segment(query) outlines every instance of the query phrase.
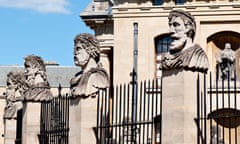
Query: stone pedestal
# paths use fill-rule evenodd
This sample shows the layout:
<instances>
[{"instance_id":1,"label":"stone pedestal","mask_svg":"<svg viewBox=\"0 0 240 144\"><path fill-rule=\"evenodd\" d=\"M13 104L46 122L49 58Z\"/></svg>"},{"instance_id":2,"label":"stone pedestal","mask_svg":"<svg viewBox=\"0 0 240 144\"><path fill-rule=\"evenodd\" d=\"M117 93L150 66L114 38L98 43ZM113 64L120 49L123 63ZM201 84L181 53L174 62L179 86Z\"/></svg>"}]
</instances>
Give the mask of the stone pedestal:
<instances>
[{"instance_id":1,"label":"stone pedestal","mask_svg":"<svg viewBox=\"0 0 240 144\"><path fill-rule=\"evenodd\" d=\"M197 142L197 127L194 118L196 118L197 104L197 72L183 71L185 70L179 71L169 70L171 71L163 71L162 95L162 144L193 144Z\"/></svg>"},{"instance_id":2,"label":"stone pedestal","mask_svg":"<svg viewBox=\"0 0 240 144\"><path fill-rule=\"evenodd\" d=\"M22 143L25 144L39 144L39 141L38 136L40 133L40 125L41 103L33 102L25 102L23 105L23 116L22 133Z\"/></svg>"},{"instance_id":3,"label":"stone pedestal","mask_svg":"<svg viewBox=\"0 0 240 144\"><path fill-rule=\"evenodd\" d=\"M4 119L5 125L4 140L4 144L14 144L16 139L16 126L17 128L16 121L17 123L16 119Z\"/></svg>"},{"instance_id":4,"label":"stone pedestal","mask_svg":"<svg viewBox=\"0 0 240 144\"><path fill-rule=\"evenodd\" d=\"M80 144L78 143L85 144L96 144L96 138L93 127L96 127L97 109L97 98L93 98L89 97L90 98L82 99L79 98L71 99L70 104L69 115L69 125L70 129L69 138L69 143L72 144Z\"/></svg>"}]
</instances>

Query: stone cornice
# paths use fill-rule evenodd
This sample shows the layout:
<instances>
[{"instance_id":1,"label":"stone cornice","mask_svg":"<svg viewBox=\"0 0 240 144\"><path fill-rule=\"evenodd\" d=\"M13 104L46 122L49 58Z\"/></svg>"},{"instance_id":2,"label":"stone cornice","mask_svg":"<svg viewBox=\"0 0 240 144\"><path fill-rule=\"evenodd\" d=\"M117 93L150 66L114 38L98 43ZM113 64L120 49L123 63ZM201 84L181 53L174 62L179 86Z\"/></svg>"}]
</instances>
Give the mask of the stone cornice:
<instances>
[{"instance_id":1,"label":"stone cornice","mask_svg":"<svg viewBox=\"0 0 240 144\"><path fill-rule=\"evenodd\" d=\"M114 18L135 17L164 17L168 16L169 12L174 9L182 9L188 11L194 15L195 16L200 16L219 15L240 15L240 5L239 3L221 4L210 3L208 4L192 4L178 5L158 6L153 6L145 5L147 6L142 5L136 6L114 6L112 9L112 14Z\"/></svg>"}]
</instances>

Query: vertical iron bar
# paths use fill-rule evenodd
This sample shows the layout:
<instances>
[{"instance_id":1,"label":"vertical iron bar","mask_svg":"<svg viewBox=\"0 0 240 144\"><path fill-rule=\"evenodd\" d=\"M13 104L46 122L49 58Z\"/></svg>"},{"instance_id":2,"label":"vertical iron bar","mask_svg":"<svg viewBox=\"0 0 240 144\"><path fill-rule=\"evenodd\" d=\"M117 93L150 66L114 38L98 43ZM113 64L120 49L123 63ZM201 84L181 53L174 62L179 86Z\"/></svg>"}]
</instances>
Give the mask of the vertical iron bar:
<instances>
[{"instance_id":1,"label":"vertical iron bar","mask_svg":"<svg viewBox=\"0 0 240 144\"><path fill-rule=\"evenodd\" d=\"M48 116L47 116L49 121L47 125L48 129L47 131L49 144L51 141L51 119L52 115L50 105L50 103L52 103L53 100L51 100L51 102L47 103L47 112Z\"/></svg>"},{"instance_id":2,"label":"vertical iron bar","mask_svg":"<svg viewBox=\"0 0 240 144\"><path fill-rule=\"evenodd\" d=\"M231 105L230 100L230 76L231 78L230 73L228 70L228 91L227 89L228 97L228 107L230 110L230 103ZM228 117L229 129L229 144L231 144L231 117Z\"/></svg>"},{"instance_id":3,"label":"vertical iron bar","mask_svg":"<svg viewBox=\"0 0 240 144\"><path fill-rule=\"evenodd\" d=\"M216 111L218 111L219 107L218 101L220 100L218 98L219 94L218 96L219 91L218 90L218 86L219 80L218 79L218 75L216 75ZM219 124L217 121L217 131L216 134L217 132L217 137L219 137ZM217 144L219 141L219 139L217 139ZM218 114L218 116L219 116L219 115Z\"/></svg>"},{"instance_id":4,"label":"vertical iron bar","mask_svg":"<svg viewBox=\"0 0 240 144\"><path fill-rule=\"evenodd\" d=\"M206 74L204 74L204 138L205 140L204 141L206 144L207 140L207 110L206 112L207 108L207 102L206 87Z\"/></svg>"},{"instance_id":5,"label":"vertical iron bar","mask_svg":"<svg viewBox=\"0 0 240 144\"><path fill-rule=\"evenodd\" d=\"M70 98L68 96L67 101L67 123L68 131L67 140L67 144L68 144L69 140L69 130L70 132L69 127L69 110L70 102Z\"/></svg>"},{"instance_id":6,"label":"vertical iron bar","mask_svg":"<svg viewBox=\"0 0 240 144\"><path fill-rule=\"evenodd\" d=\"M161 86L160 91L161 89L160 96L160 143L162 144L162 76L161 79L160 84Z\"/></svg>"},{"instance_id":7,"label":"vertical iron bar","mask_svg":"<svg viewBox=\"0 0 240 144\"><path fill-rule=\"evenodd\" d=\"M41 106L40 119L40 135L39 133L40 144L42 144L43 138L43 127L44 123L43 116L43 102L41 102ZM18 138L18 132L16 135L16 138ZM16 142L15 141L15 143L16 143Z\"/></svg>"},{"instance_id":8,"label":"vertical iron bar","mask_svg":"<svg viewBox=\"0 0 240 144\"><path fill-rule=\"evenodd\" d=\"M114 117L115 112L114 114L115 107L114 103L115 97L114 92L115 94L115 88L113 85L112 90L112 95L113 93L112 98L112 115L111 128L112 135L111 136L111 140L114 141L114 137L113 132L114 134L114 128L113 123L114 125L114 121L115 115Z\"/></svg>"},{"instance_id":9,"label":"vertical iron bar","mask_svg":"<svg viewBox=\"0 0 240 144\"><path fill-rule=\"evenodd\" d=\"M103 119L104 111L104 98L102 95L100 101L101 99L101 106L100 104L101 108L100 119L100 127L101 125L100 134L100 143L102 143L104 139L103 138L103 132L105 128L103 123L104 117Z\"/></svg>"},{"instance_id":10,"label":"vertical iron bar","mask_svg":"<svg viewBox=\"0 0 240 144\"><path fill-rule=\"evenodd\" d=\"M111 108L111 98L109 97L111 97L110 93L110 89L106 89L105 91L106 95L108 98L108 135L107 133L108 139L108 143L106 144L110 144L110 139L111 135L110 137L111 133L111 129L110 125L111 113L110 108L111 110L110 106Z\"/></svg>"},{"instance_id":11,"label":"vertical iron bar","mask_svg":"<svg viewBox=\"0 0 240 144\"><path fill-rule=\"evenodd\" d=\"M212 73L210 73L210 114L212 114ZM212 118L214 117L210 117L210 144L212 144L212 126L213 128L212 122Z\"/></svg>"},{"instance_id":12,"label":"vertical iron bar","mask_svg":"<svg viewBox=\"0 0 240 144\"><path fill-rule=\"evenodd\" d=\"M200 86L199 75L198 73L197 80L197 144L200 144Z\"/></svg>"},{"instance_id":13,"label":"vertical iron bar","mask_svg":"<svg viewBox=\"0 0 240 144\"><path fill-rule=\"evenodd\" d=\"M123 126L122 132L123 138L122 142L123 141L124 144L124 140L126 139L125 136L126 138L125 133L127 127L126 123L127 124L126 118L127 119L126 115L125 111L126 113L126 86L124 83L123 92L123 123L124 121Z\"/></svg>"},{"instance_id":14,"label":"vertical iron bar","mask_svg":"<svg viewBox=\"0 0 240 144\"><path fill-rule=\"evenodd\" d=\"M58 114L59 118L59 121L57 125L58 125L57 131L58 135L57 133L58 137L58 142L56 143L60 144L58 143L62 143L64 142L60 142L65 138L63 136L64 132L64 125L62 125L63 123L62 107L62 103L61 92L61 85L59 86L60 88L60 92L58 92L59 105L58 108L59 116Z\"/></svg>"},{"instance_id":15,"label":"vertical iron bar","mask_svg":"<svg viewBox=\"0 0 240 144\"><path fill-rule=\"evenodd\" d=\"M154 102L155 90L154 92L155 88L155 85L154 87L155 82L156 81L152 80L152 105L151 112L152 110L151 117L151 144L153 141L153 132L154 118Z\"/></svg>"},{"instance_id":16,"label":"vertical iron bar","mask_svg":"<svg viewBox=\"0 0 240 144\"><path fill-rule=\"evenodd\" d=\"M107 113L108 108L106 107L108 107L107 103L108 105L107 99L108 101L108 98L105 92L105 95L103 90L102 92L102 95L104 95L105 101L105 107L104 111L105 109L104 116L104 128L105 126L104 131L104 144L105 144L105 143L107 139L107 135L108 127L107 126L108 112Z\"/></svg>"},{"instance_id":17,"label":"vertical iron bar","mask_svg":"<svg viewBox=\"0 0 240 144\"><path fill-rule=\"evenodd\" d=\"M147 95L146 90L147 86L146 85L146 81L144 81L144 95L143 106L144 104L143 109L143 121L147 120L146 119L146 99ZM145 133L146 129L145 131L146 125L144 125L143 128L143 142L141 143L145 143Z\"/></svg>"},{"instance_id":18,"label":"vertical iron bar","mask_svg":"<svg viewBox=\"0 0 240 144\"><path fill-rule=\"evenodd\" d=\"M225 88L224 83L224 79L222 79L222 109L224 109L224 103L225 105L224 100L224 96ZM222 133L223 139L223 143L225 143L225 130L223 126L222 127ZM225 118L223 113L222 116L222 123L224 123L225 119L224 121Z\"/></svg>"},{"instance_id":19,"label":"vertical iron bar","mask_svg":"<svg viewBox=\"0 0 240 144\"><path fill-rule=\"evenodd\" d=\"M97 101L97 121L96 134L96 144L100 143L98 142L99 140L99 120L100 120L99 116L99 112L101 109L99 105L100 101L100 96L101 98L100 92L98 92ZM101 126L101 125L100 124L100 126ZM100 127L100 129L101 129L101 128Z\"/></svg>"},{"instance_id":20,"label":"vertical iron bar","mask_svg":"<svg viewBox=\"0 0 240 144\"><path fill-rule=\"evenodd\" d=\"M58 120L57 121L58 117L58 108L57 110L58 104L58 100L59 99L55 98L55 105L54 109L55 117L54 122L55 120L54 125L54 133L53 131L54 135L54 144L57 144L57 133L56 135L57 127L57 123L56 123Z\"/></svg>"},{"instance_id":21,"label":"vertical iron bar","mask_svg":"<svg viewBox=\"0 0 240 144\"><path fill-rule=\"evenodd\" d=\"M140 96L139 94L140 98L139 107L140 107L139 116L139 121L142 121L141 117L142 115L142 110L141 112L142 108L142 82L140 82ZM139 138L138 143L141 143L141 133L142 125L140 125L139 128Z\"/></svg>"},{"instance_id":22,"label":"vertical iron bar","mask_svg":"<svg viewBox=\"0 0 240 144\"><path fill-rule=\"evenodd\" d=\"M116 103L115 108L116 106L115 113L115 125L116 123L115 130L115 135L116 141L118 141L117 137L118 139L117 134L117 130L118 126L117 128L118 120L118 85L116 88L116 93L115 94L116 96L115 105Z\"/></svg>"},{"instance_id":23,"label":"vertical iron bar","mask_svg":"<svg viewBox=\"0 0 240 144\"><path fill-rule=\"evenodd\" d=\"M119 125L122 121L122 85L120 85L119 94L119 115L118 113L119 117ZM119 142L120 144L122 139L121 136L121 132L122 126L119 126L118 132L119 134Z\"/></svg>"},{"instance_id":24,"label":"vertical iron bar","mask_svg":"<svg viewBox=\"0 0 240 144\"><path fill-rule=\"evenodd\" d=\"M149 123L150 117L150 94L147 95L148 97L147 103L148 101L147 106L147 120ZM149 130L150 128L150 126L151 125L147 124L147 143L148 141L150 133L149 135L150 132ZM148 91L151 86L151 83L149 79L148 84Z\"/></svg>"},{"instance_id":25,"label":"vertical iron bar","mask_svg":"<svg viewBox=\"0 0 240 144\"><path fill-rule=\"evenodd\" d=\"M235 144L237 144L237 135L238 137L237 130L237 117L238 119L237 110L236 112L237 108L237 90L236 83L237 79L236 74L236 70L234 70L234 106L235 110L234 119L235 133Z\"/></svg>"},{"instance_id":26,"label":"vertical iron bar","mask_svg":"<svg viewBox=\"0 0 240 144\"><path fill-rule=\"evenodd\" d=\"M127 96L128 94L127 99L127 125L128 123L127 128L127 142L129 139L129 132L128 131L131 127L131 125L129 125L130 121L130 117L131 119L130 114L130 86L128 83L128 92Z\"/></svg>"},{"instance_id":27,"label":"vertical iron bar","mask_svg":"<svg viewBox=\"0 0 240 144\"><path fill-rule=\"evenodd\" d=\"M156 100L155 107L155 117L157 118L159 116L158 113L158 98L159 94L158 87L158 81L160 80L156 79L155 87L156 91L155 97L156 95L156 99L155 102ZM155 135L154 140L155 138L155 144L157 140L157 135L158 137L157 132L158 130L156 129L160 127L156 127L159 125L159 121L156 121L155 124L156 125L155 130Z\"/></svg>"},{"instance_id":28,"label":"vertical iron bar","mask_svg":"<svg viewBox=\"0 0 240 144\"><path fill-rule=\"evenodd\" d=\"M58 118L57 129L56 127L57 131L56 134L57 132L57 144L60 143L61 137L60 136L62 133L63 132L59 129L62 128L61 123L61 110L60 112L61 104L61 98L58 98L59 103L58 104L57 111L58 109Z\"/></svg>"}]
</instances>

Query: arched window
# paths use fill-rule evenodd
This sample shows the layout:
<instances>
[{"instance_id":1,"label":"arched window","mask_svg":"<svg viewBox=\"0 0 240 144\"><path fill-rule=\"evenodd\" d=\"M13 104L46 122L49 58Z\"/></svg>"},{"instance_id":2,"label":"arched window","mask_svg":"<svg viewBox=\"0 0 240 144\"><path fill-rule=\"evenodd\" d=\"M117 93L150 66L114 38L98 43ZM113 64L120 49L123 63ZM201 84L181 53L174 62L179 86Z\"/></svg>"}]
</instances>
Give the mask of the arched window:
<instances>
[{"instance_id":1,"label":"arched window","mask_svg":"<svg viewBox=\"0 0 240 144\"><path fill-rule=\"evenodd\" d=\"M169 34L162 34L164 35L157 36L154 41L155 41L156 57L156 77L159 78L161 77L161 71L159 69L159 64L161 60L165 53L167 53L169 50L170 45L172 40Z\"/></svg>"}]
</instances>

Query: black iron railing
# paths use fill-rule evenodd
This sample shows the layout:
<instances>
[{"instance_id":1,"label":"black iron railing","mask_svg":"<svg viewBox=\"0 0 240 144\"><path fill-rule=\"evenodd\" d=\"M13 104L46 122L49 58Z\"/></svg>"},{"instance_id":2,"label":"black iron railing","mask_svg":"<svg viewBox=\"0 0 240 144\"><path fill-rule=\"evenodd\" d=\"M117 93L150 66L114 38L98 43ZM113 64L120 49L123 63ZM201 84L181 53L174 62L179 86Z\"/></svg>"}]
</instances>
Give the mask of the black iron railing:
<instances>
[{"instance_id":1,"label":"black iron railing","mask_svg":"<svg viewBox=\"0 0 240 144\"><path fill-rule=\"evenodd\" d=\"M197 98L198 98L197 103L197 118L196 120L198 128L198 133L197 131L198 139L198 144L236 144L240 143L240 139L238 137L240 122L240 110L239 99L238 97L240 93L240 89L235 73L235 78L233 79L228 76L228 79L219 79L217 75L214 81L212 77L212 73L209 76L205 75L201 78L199 75L197 85L198 89ZM209 84L207 80L207 79L209 79Z\"/></svg>"},{"instance_id":2,"label":"black iron railing","mask_svg":"<svg viewBox=\"0 0 240 144\"><path fill-rule=\"evenodd\" d=\"M137 84L137 100L133 99L132 84L122 85L117 86L111 89L101 90L98 97L98 102L97 125L97 144L146 144L160 144L161 140L161 99L160 82L156 80L155 81L141 82ZM132 100L136 100L135 106L135 112L133 112L133 104ZM136 111L136 115L134 114Z\"/></svg>"},{"instance_id":3,"label":"black iron railing","mask_svg":"<svg viewBox=\"0 0 240 144\"><path fill-rule=\"evenodd\" d=\"M60 95L61 91L60 93L59 91L59 96L48 102L42 102L41 107L41 118L40 129L39 140L40 144L68 144L69 134L69 100L71 100L67 97L63 97Z\"/></svg>"}]
</instances>

